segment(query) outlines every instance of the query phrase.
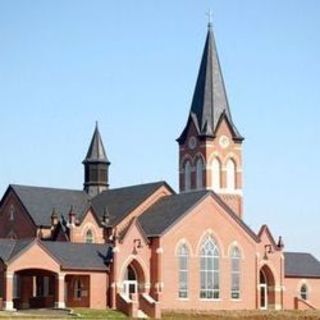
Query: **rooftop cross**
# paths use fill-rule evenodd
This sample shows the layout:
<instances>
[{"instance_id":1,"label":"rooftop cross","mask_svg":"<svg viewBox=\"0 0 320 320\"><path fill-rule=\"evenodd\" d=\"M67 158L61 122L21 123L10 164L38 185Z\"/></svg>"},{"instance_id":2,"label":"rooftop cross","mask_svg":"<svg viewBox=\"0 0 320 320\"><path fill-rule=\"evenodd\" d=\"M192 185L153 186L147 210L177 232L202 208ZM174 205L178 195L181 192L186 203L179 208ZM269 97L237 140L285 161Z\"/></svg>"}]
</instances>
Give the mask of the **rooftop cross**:
<instances>
[{"instance_id":1,"label":"rooftop cross","mask_svg":"<svg viewBox=\"0 0 320 320\"><path fill-rule=\"evenodd\" d=\"M213 11L210 9L209 9L206 14L208 17L208 26L211 26L212 22L213 15Z\"/></svg>"}]
</instances>

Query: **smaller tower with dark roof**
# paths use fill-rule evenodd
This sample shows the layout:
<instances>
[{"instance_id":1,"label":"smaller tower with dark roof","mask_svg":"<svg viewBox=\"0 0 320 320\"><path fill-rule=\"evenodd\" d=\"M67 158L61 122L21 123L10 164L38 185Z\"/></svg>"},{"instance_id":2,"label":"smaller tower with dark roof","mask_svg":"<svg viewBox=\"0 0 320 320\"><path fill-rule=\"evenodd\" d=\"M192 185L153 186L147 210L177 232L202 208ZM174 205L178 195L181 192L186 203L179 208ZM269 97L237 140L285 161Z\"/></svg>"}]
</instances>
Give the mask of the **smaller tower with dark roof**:
<instances>
[{"instance_id":1,"label":"smaller tower with dark roof","mask_svg":"<svg viewBox=\"0 0 320 320\"><path fill-rule=\"evenodd\" d=\"M87 153L86 157L83 162L85 170L84 179L84 189L92 198L103 191L107 190L109 185L108 180L108 172L110 163L106 155L106 152L102 140L98 127L97 122L92 139Z\"/></svg>"}]
</instances>

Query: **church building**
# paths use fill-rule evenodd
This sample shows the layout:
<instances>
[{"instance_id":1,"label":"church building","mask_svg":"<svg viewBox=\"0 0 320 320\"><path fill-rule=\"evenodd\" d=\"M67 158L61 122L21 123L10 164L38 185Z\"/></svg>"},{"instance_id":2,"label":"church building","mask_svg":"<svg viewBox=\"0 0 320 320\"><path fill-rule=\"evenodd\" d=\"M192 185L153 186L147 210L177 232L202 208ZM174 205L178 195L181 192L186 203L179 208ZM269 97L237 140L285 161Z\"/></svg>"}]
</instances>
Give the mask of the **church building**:
<instances>
[{"instance_id":1,"label":"church building","mask_svg":"<svg viewBox=\"0 0 320 320\"><path fill-rule=\"evenodd\" d=\"M85 307L99 309L117 309L132 317L145 316L160 318L163 311L255 310L311 309L320 308L320 262L309 253L285 252L282 238L275 239L266 224L256 233L245 222L242 187L243 170L242 147L244 139L237 128L229 105L214 37L213 26L209 23L201 62L189 113L184 130L177 139L179 150L179 166L177 174L179 181L179 193L172 189L165 181L160 181L113 189L109 184L110 162L97 124L84 162L84 186L78 190L73 190L21 185L9 185L0 203L0 308L10 310L44 307L48 308Z\"/></svg>"}]
</instances>

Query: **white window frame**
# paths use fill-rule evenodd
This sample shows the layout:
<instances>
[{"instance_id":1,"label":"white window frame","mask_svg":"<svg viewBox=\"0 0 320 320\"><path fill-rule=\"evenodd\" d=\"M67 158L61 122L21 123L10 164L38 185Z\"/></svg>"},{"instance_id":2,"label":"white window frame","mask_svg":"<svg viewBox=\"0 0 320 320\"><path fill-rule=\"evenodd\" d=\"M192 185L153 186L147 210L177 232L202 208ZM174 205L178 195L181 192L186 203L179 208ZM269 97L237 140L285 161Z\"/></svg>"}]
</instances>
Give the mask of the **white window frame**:
<instances>
[{"instance_id":1,"label":"white window frame","mask_svg":"<svg viewBox=\"0 0 320 320\"><path fill-rule=\"evenodd\" d=\"M220 256L219 249L217 245L215 240L210 236L203 241L200 251L200 299L205 300L220 300Z\"/></svg>"},{"instance_id":2,"label":"white window frame","mask_svg":"<svg viewBox=\"0 0 320 320\"><path fill-rule=\"evenodd\" d=\"M178 253L178 268L179 272L178 279L179 283L178 294L179 299L188 299L189 297L189 251L188 246L184 243L179 246ZM182 280L183 276L185 279L186 284ZM185 268L183 267L185 264ZM182 261L185 260L187 261Z\"/></svg>"},{"instance_id":3,"label":"white window frame","mask_svg":"<svg viewBox=\"0 0 320 320\"><path fill-rule=\"evenodd\" d=\"M231 266L231 299L234 300L239 300L241 296L241 253L238 247L234 246L231 251L231 260L230 258ZM238 268L235 268L234 263L236 261Z\"/></svg>"}]
</instances>

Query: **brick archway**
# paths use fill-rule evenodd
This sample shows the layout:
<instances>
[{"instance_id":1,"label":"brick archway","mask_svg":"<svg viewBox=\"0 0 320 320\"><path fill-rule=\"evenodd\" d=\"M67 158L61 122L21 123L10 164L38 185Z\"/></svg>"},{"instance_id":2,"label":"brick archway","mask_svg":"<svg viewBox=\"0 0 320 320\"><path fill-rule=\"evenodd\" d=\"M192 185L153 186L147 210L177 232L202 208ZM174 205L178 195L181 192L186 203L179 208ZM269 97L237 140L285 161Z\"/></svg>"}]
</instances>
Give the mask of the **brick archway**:
<instances>
[{"instance_id":1,"label":"brick archway","mask_svg":"<svg viewBox=\"0 0 320 320\"><path fill-rule=\"evenodd\" d=\"M263 265L260 270L259 277L259 303L260 309L275 309L275 279L273 273L268 265Z\"/></svg>"},{"instance_id":2,"label":"brick archway","mask_svg":"<svg viewBox=\"0 0 320 320\"><path fill-rule=\"evenodd\" d=\"M136 294L145 292L145 290L146 276L143 268L139 261L137 259L133 259L128 263L127 263L123 269L121 277L122 285L122 289L123 293L129 297L133 294Z\"/></svg>"},{"instance_id":3,"label":"brick archway","mask_svg":"<svg viewBox=\"0 0 320 320\"><path fill-rule=\"evenodd\" d=\"M57 286L57 280L58 274L55 272L49 270L33 268L28 269L23 269L15 271L13 275L13 285L12 287L13 303L14 308L18 309L37 308L53 308L58 297Z\"/></svg>"}]
</instances>

